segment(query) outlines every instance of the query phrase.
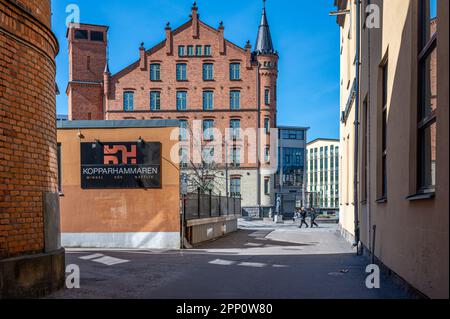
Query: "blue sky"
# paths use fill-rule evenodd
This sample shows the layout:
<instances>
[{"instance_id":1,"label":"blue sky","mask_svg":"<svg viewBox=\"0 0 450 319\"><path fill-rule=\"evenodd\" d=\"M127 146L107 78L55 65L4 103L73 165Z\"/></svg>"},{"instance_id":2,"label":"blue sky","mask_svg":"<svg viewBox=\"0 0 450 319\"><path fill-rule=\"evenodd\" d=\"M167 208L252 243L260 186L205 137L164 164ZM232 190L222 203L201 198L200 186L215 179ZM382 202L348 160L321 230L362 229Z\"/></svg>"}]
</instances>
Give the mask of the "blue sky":
<instances>
[{"instance_id":1,"label":"blue sky","mask_svg":"<svg viewBox=\"0 0 450 319\"><path fill-rule=\"evenodd\" d=\"M333 9L333 0L268 0L266 5L274 44L280 55L280 64L278 86L278 123L282 125L311 127L309 134L309 140L320 137L339 138L339 29L334 19L327 14ZM66 7L70 4L76 4L80 7L81 22L106 25L110 26L109 36L110 64L111 71L115 73L138 59L138 50L140 42L145 42L147 49L165 39L164 27L169 20L174 29L188 20L193 0L58 0L53 2L53 29L60 43L60 52L57 58L57 81L62 94L57 98L58 113L67 115L67 97L64 92L68 81L68 46L66 38ZM248 39L254 45L261 16L262 0L229 0L225 1L213 0L197 0L201 20L216 28L220 21L224 21L226 38L242 47Z\"/></svg>"}]
</instances>

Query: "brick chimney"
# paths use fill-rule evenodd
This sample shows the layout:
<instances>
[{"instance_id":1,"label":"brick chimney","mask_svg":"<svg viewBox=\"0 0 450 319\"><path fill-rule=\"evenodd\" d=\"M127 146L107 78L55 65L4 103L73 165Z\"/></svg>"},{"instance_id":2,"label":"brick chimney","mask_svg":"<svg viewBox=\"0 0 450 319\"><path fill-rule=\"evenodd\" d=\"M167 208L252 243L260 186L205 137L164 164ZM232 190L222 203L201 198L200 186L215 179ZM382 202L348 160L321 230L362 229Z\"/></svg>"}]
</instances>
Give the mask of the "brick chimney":
<instances>
[{"instance_id":1,"label":"brick chimney","mask_svg":"<svg viewBox=\"0 0 450 319\"><path fill-rule=\"evenodd\" d=\"M166 51L167 55L172 55L173 53L173 37L172 30L170 26L170 23L168 22L165 29L166 33Z\"/></svg>"},{"instance_id":2,"label":"brick chimney","mask_svg":"<svg viewBox=\"0 0 450 319\"><path fill-rule=\"evenodd\" d=\"M199 36L199 21L198 8L196 2L194 2L192 7L192 11L191 15L192 19L192 34L193 38L198 38Z\"/></svg>"},{"instance_id":3,"label":"brick chimney","mask_svg":"<svg viewBox=\"0 0 450 319\"><path fill-rule=\"evenodd\" d=\"M219 29L218 27L219 35L219 53L223 55L225 54L225 47L224 30L225 29L223 23L224 22L220 22Z\"/></svg>"},{"instance_id":4,"label":"brick chimney","mask_svg":"<svg viewBox=\"0 0 450 319\"><path fill-rule=\"evenodd\" d=\"M144 43L141 43L141 45L139 49L140 51L140 68L143 72L144 71L147 69L146 53L145 50Z\"/></svg>"},{"instance_id":5,"label":"brick chimney","mask_svg":"<svg viewBox=\"0 0 450 319\"><path fill-rule=\"evenodd\" d=\"M252 58L252 56L251 51L252 47L249 40L246 44L245 46L246 56L246 68L251 68Z\"/></svg>"},{"instance_id":6,"label":"brick chimney","mask_svg":"<svg viewBox=\"0 0 450 319\"><path fill-rule=\"evenodd\" d=\"M108 42L107 37L108 27L104 26L88 24L82 24L78 25L71 25L67 31L67 37L69 45L69 82L66 93L68 94L69 120L104 120L103 104L100 97L103 96L104 91L103 87L105 66L107 61L107 46Z\"/></svg>"}]
</instances>

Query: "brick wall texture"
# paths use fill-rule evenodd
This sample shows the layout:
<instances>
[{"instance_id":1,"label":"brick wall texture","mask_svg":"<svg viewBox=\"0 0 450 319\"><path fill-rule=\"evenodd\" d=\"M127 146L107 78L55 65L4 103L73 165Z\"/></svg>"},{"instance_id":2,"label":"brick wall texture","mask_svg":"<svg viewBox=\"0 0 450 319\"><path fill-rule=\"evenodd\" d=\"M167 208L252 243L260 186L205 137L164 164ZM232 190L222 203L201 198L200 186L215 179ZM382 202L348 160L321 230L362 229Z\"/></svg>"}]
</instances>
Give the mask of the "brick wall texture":
<instances>
[{"instance_id":1,"label":"brick wall texture","mask_svg":"<svg viewBox=\"0 0 450 319\"><path fill-rule=\"evenodd\" d=\"M59 49L57 41L50 29L51 9L49 0L16 0L12 1L0 0L0 259L42 252L44 248L44 235L43 194L47 192L57 193L56 124L55 76L56 70L54 59Z\"/></svg>"}]
</instances>

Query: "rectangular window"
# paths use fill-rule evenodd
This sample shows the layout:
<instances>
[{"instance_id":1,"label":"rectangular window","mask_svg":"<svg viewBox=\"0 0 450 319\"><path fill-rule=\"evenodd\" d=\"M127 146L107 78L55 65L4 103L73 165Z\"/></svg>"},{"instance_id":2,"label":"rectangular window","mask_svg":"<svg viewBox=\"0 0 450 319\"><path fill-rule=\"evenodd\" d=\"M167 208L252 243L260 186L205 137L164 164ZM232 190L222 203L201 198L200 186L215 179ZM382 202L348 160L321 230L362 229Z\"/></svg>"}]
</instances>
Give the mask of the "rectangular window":
<instances>
[{"instance_id":1,"label":"rectangular window","mask_svg":"<svg viewBox=\"0 0 450 319\"><path fill-rule=\"evenodd\" d=\"M150 107L151 111L156 111L160 110L161 104L160 95L162 94L158 91L154 91L150 92Z\"/></svg>"},{"instance_id":2,"label":"rectangular window","mask_svg":"<svg viewBox=\"0 0 450 319\"><path fill-rule=\"evenodd\" d=\"M241 92L236 90L232 90L234 91L230 91L230 106L231 110L239 110L241 106L240 104L241 96Z\"/></svg>"},{"instance_id":3,"label":"rectangular window","mask_svg":"<svg viewBox=\"0 0 450 319\"><path fill-rule=\"evenodd\" d=\"M180 168L185 169L189 168L188 167L189 160L189 156L188 149L186 148L180 148L180 154L179 152L180 158Z\"/></svg>"},{"instance_id":4,"label":"rectangular window","mask_svg":"<svg viewBox=\"0 0 450 319\"><path fill-rule=\"evenodd\" d=\"M264 123L265 134L270 134L271 127L270 118L265 118Z\"/></svg>"},{"instance_id":5,"label":"rectangular window","mask_svg":"<svg viewBox=\"0 0 450 319\"><path fill-rule=\"evenodd\" d=\"M270 147L266 147L265 150L265 161L266 163L270 163Z\"/></svg>"},{"instance_id":6,"label":"rectangular window","mask_svg":"<svg viewBox=\"0 0 450 319\"><path fill-rule=\"evenodd\" d=\"M181 120L179 121L180 125L180 138L179 136L180 141L186 141L188 136L188 121L186 120Z\"/></svg>"},{"instance_id":7,"label":"rectangular window","mask_svg":"<svg viewBox=\"0 0 450 319\"><path fill-rule=\"evenodd\" d=\"M187 47L187 55L189 56L193 56L194 54L194 46L190 45L188 46Z\"/></svg>"},{"instance_id":8,"label":"rectangular window","mask_svg":"<svg viewBox=\"0 0 450 319\"><path fill-rule=\"evenodd\" d=\"M241 195L241 178L231 178L230 185L230 192L231 197L240 197Z\"/></svg>"},{"instance_id":9,"label":"rectangular window","mask_svg":"<svg viewBox=\"0 0 450 319\"><path fill-rule=\"evenodd\" d=\"M210 164L214 163L215 155L215 148L213 147L204 147L202 153L202 159L206 164Z\"/></svg>"},{"instance_id":10,"label":"rectangular window","mask_svg":"<svg viewBox=\"0 0 450 319\"><path fill-rule=\"evenodd\" d=\"M178 63L176 66L176 77L177 81L186 81L187 79L187 64L183 63Z\"/></svg>"},{"instance_id":11,"label":"rectangular window","mask_svg":"<svg viewBox=\"0 0 450 319\"><path fill-rule=\"evenodd\" d=\"M264 183L264 194L266 195L270 195L270 178L265 178Z\"/></svg>"},{"instance_id":12,"label":"rectangular window","mask_svg":"<svg viewBox=\"0 0 450 319\"><path fill-rule=\"evenodd\" d=\"M104 34L105 33L96 31L92 31L90 32L91 40L92 41L103 42L104 40Z\"/></svg>"},{"instance_id":13,"label":"rectangular window","mask_svg":"<svg viewBox=\"0 0 450 319\"><path fill-rule=\"evenodd\" d=\"M186 53L185 52L185 46L178 46L178 54L180 57L184 57Z\"/></svg>"},{"instance_id":14,"label":"rectangular window","mask_svg":"<svg viewBox=\"0 0 450 319\"><path fill-rule=\"evenodd\" d=\"M150 67L150 80L153 81L160 81L161 72L160 65L161 64L151 64Z\"/></svg>"},{"instance_id":15,"label":"rectangular window","mask_svg":"<svg viewBox=\"0 0 450 319\"><path fill-rule=\"evenodd\" d=\"M236 80L240 80L240 63L231 63L230 66L230 80L234 81Z\"/></svg>"},{"instance_id":16,"label":"rectangular window","mask_svg":"<svg viewBox=\"0 0 450 319\"><path fill-rule=\"evenodd\" d=\"M283 166L290 168L288 167L302 168L305 166L304 159L305 154L304 153L304 149L302 148L283 148L282 150L284 161Z\"/></svg>"},{"instance_id":17,"label":"rectangular window","mask_svg":"<svg viewBox=\"0 0 450 319\"><path fill-rule=\"evenodd\" d=\"M387 138L388 130L387 132L388 118L388 63L386 62L382 69L382 121L381 144L381 198L387 198Z\"/></svg>"},{"instance_id":18,"label":"rectangular window","mask_svg":"<svg viewBox=\"0 0 450 319\"><path fill-rule=\"evenodd\" d=\"M213 141L214 139L214 120L205 120L204 119L203 124L204 140L207 141Z\"/></svg>"},{"instance_id":19,"label":"rectangular window","mask_svg":"<svg viewBox=\"0 0 450 319\"><path fill-rule=\"evenodd\" d=\"M124 92L123 97L123 107L124 111L129 112L130 112L134 110L134 92Z\"/></svg>"},{"instance_id":20,"label":"rectangular window","mask_svg":"<svg viewBox=\"0 0 450 319\"><path fill-rule=\"evenodd\" d=\"M176 93L177 101L177 110L182 111L187 110L187 92L185 91L179 91Z\"/></svg>"},{"instance_id":21,"label":"rectangular window","mask_svg":"<svg viewBox=\"0 0 450 319\"><path fill-rule=\"evenodd\" d=\"M267 88L266 87L264 96L265 100L265 105L269 105L271 104L270 101L270 89Z\"/></svg>"},{"instance_id":22,"label":"rectangular window","mask_svg":"<svg viewBox=\"0 0 450 319\"><path fill-rule=\"evenodd\" d=\"M241 152L240 148L234 147L233 148L231 154L231 165L234 167L240 167L241 165Z\"/></svg>"},{"instance_id":23,"label":"rectangular window","mask_svg":"<svg viewBox=\"0 0 450 319\"><path fill-rule=\"evenodd\" d=\"M211 46L209 45L205 45L204 50L204 55L207 56L211 56L212 54L211 50Z\"/></svg>"},{"instance_id":24,"label":"rectangular window","mask_svg":"<svg viewBox=\"0 0 450 319\"><path fill-rule=\"evenodd\" d=\"M214 95L213 91L204 91L203 94L203 110L207 111L212 110L213 110L214 106Z\"/></svg>"},{"instance_id":25,"label":"rectangular window","mask_svg":"<svg viewBox=\"0 0 450 319\"><path fill-rule=\"evenodd\" d=\"M88 38L88 31L86 30L81 30L77 29L76 31L75 29L75 39L80 40L87 40Z\"/></svg>"},{"instance_id":26,"label":"rectangular window","mask_svg":"<svg viewBox=\"0 0 450 319\"><path fill-rule=\"evenodd\" d=\"M437 119L437 104L438 100L437 95L437 71L438 67L436 26L437 24L437 0L420 0L420 32L418 64L419 75L418 80L419 100L418 107L417 136L418 145L417 149L418 153L417 160L417 184L418 192L422 193L427 192L434 192L436 185L436 161Z\"/></svg>"},{"instance_id":27,"label":"rectangular window","mask_svg":"<svg viewBox=\"0 0 450 319\"><path fill-rule=\"evenodd\" d=\"M201 45L197 45L196 48L196 56L202 56L203 51L203 47Z\"/></svg>"},{"instance_id":28,"label":"rectangular window","mask_svg":"<svg viewBox=\"0 0 450 319\"><path fill-rule=\"evenodd\" d=\"M281 135L283 140L303 140L305 137L304 131L298 130L282 130Z\"/></svg>"},{"instance_id":29,"label":"rectangular window","mask_svg":"<svg viewBox=\"0 0 450 319\"><path fill-rule=\"evenodd\" d=\"M240 139L240 135L241 121L238 119L232 119L230 122L231 136L232 140L238 140Z\"/></svg>"},{"instance_id":30,"label":"rectangular window","mask_svg":"<svg viewBox=\"0 0 450 319\"><path fill-rule=\"evenodd\" d=\"M206 81L212 81L214 78L214 65L210 63L204 63L203 66L203 80Z\"/></svg>"}]
</instances>

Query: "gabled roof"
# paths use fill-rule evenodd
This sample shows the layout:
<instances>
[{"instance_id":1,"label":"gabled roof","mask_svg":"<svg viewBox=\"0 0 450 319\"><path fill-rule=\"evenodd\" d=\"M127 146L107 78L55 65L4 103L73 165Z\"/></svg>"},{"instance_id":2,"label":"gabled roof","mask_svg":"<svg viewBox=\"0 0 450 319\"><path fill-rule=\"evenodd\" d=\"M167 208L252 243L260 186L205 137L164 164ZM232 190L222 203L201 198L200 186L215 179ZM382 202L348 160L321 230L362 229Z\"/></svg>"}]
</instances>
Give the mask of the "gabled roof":
<instances>
[{"instance_id":1,"label":"gabled roof","mask_svg":"<svg viewBox=\"0 0 450 319\"><path fill-rule=\"evenodd\" d=\"M112 77L119 77L133 70L139 66L140 60L138 60L131 64L120 71L112 75ZM165 39L146 51L146 56L152 55L159 50L164 48L166 44L166 39ZM192 26L192 18L190 20L173 30L172 32L174 36L184 31ZM205 23L199 19L199 24L209 30L219 35L219 31L216 29ZM225 42L230 45L237 49L242 51L244 54L245 49L237 45L230 41L225 39Z\"/></svg>"}]
</instances>

